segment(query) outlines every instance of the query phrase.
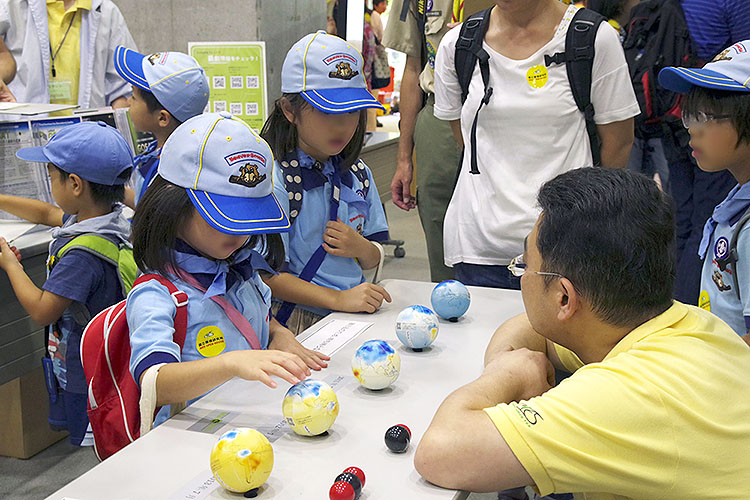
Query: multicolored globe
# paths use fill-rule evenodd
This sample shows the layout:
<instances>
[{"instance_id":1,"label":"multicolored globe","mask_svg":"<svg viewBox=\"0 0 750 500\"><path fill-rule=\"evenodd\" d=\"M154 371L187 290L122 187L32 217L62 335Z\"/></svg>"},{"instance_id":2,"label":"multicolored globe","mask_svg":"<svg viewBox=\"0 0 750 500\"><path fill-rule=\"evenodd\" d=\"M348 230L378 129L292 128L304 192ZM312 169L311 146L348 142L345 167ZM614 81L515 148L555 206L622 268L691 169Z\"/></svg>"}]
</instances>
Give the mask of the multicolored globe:
<instances>
[{"instance_id":1,"label":"multicolored globe","mask_svg":"<svg viewBox=\"0 0 750 500\"><path fill-rule=\"evenodd\" d=\"M291 387L284 396L282 407L282 411L287 423L295 433L305 436L312 436L324 433L332 426L339 412L339 406L336 394L328 384L318 380L308 379L300 382Z\"/></svg>"},{"instance_id":2,"label":"multicolored globe","mask_svg":"<svg viewBox=\"0 0 750 500\"><path fill-rule=\"evenodd\" d=\"M447 280L436 285L431 294L431 304L435 313L442 318L452 321L457 321L468 309L471 301L469 291L464 284L456 280Z\"/></svg>"},{"instance_id":3,"label":"multicolored globe","mask_svg":"<svg viewBox=\"0 0 750 500\"><path fill-rule=\"evenodd\" d=\"M401 360L399 355L388 342L381 340L370 340L361 345L352 357L352 370L359 383L368 389L375 390L383 389L391 385L398 377L400 372Z\"/></svg>"},{"instance_id":4,"label":"multicolored globe","mask_svg":"<svg viewBox=\"0 0 750 500\"><path fill-rule=\"evenodd\" d=\"M210 467L216 479L225 489L239 493L243 493L261 486L268 478L273 470L274 458L272 446L266 437L256 430L247 428L235 428L222 435L212 449L210 457Z\"/></svg>"},{"instance_id":5,"label":"multicolored globe","mask_svg":"<svg viewBox=\"0 0 750 500\"><path fill-rule=\"evenodd\" d=\"M438 318L433 311L426 307L421 305L412 305L402 310L397 317L396 322L396 333L400 341L405 345L413 349L422 349L432 344L437 336L439 327L439 322Z\"/></svg>"}]
</instances>

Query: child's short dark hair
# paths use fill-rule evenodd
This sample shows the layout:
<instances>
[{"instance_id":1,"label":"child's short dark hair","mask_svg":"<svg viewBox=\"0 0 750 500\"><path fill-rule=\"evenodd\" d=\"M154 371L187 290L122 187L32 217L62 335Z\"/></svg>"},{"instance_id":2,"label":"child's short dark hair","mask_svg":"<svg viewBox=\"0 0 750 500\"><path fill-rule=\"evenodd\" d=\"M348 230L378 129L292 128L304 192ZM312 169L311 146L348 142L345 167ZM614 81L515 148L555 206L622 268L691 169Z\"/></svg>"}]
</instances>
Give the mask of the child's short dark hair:
<instances>
[{"instance_id":1,"label":"child's short dark hair","mask_svg":"<svg viewBox=\"0 0 750 500\"><path fill-rule=\"evenodd\" d=\"M138 268L144 271L152 271L165 275L170 274L169 268L177 269L173 253L180 228L193 213L194 207L188 196L186 189L175 185L157 175L139 203L133 219L132 229L134 258ZM283 266L285 257L283 243L280 234L269 234L267 235L253 235L248 243L252 248L261 247L259 251L264 254L272 269L279 270Z\"/></svg>"},{"instance_id":2,"label":"child's short dark hair","mask_svg":"<svg viewBox=\"0 0 750 500\"><path fill-rule=\"evenodd\" d=\"M167 111L175 122L178 127L182 122L175 117L172 113L163 106L152 92L134 86L133 91L138 93L138 95L146 104L148 110L151 113L157 112L162 110Z\"/></svg>"},{"instance_id":3,"label":"child's short dark hair","mask_svg":"<svg viewBox=\"0 0 750 500\"><path fill-rule=\"evenodd\" d=\"M300 114L306 107L311 106L298 92L293 94L285 94L275 101L274 109L264 124L260 134L269 144L277 160L283 160L298 147L298 135L296 126L289 122L283 112L282 103L287 100L295 116ZM343 165L347 169L358 160L363 146L367 119L366 110L362 109L360 113L358 126L351 140L344 148L340 154L343 158Z\"/></svg>"},{"instance_id":4,"label":"child's short dark hair","mask_svg":"<svg viewBox=\"0 0 750 500\"><path fill-rule=\"evenodd\" d=\"M110 185L106 185L87 181L90 187L92 199L97 205L106 206L111 206L117 203L122 203L124 200L125 188L124 184ZM59 173L62 181L66 180L71 174L50 163ZM120 174L119 178L126 180L130 177L132 169L127 169Z\"/></svg>"},{"instance_id":5,"label":"child's short dark hair","mask_svg":"<svg viewBox=\"0 0 750 500\"><path fill-rule=\"evenodd\" d=\"M743 142L750 143L750 93L710 89L698 86L694 86L686 96L682 108L682 113L688 115L696 115L699 111L711 115L729 115L730 120L738 135L737 147Z\"/></svg>"}]
</instances>

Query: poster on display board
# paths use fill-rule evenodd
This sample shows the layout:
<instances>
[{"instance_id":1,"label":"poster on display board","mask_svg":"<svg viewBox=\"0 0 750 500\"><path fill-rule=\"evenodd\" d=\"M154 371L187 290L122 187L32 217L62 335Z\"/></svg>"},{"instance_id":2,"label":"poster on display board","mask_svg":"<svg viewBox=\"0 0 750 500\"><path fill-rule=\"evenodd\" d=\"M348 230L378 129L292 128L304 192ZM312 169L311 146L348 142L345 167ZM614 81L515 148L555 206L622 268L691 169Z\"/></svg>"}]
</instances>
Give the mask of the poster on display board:
<instances>
[{"instance_id":1,"label":"poster on display board","mask_svg":"<svg viewBox=\"0 0 750 500\"><path fill-rule=\"evenodd\" d=\"M210 89L210 95L207 111L214 112L227 111L248 123L254 130L260 131L267 116L267 97L265 51L265 43L261 41L256 42L189 42L188 47L189 53L205 69Z\"/></svg>"},{"instance_id":2,"label":"poster on display board","mask_svg":"<svg viewBox=\"0 0 750 500\"><path fill-rule=\"evenodd\" d=\"M40 200L53 204L47 168L44 163L29 162L18 158L15 153L23 147L44 146L57 133L63 128L84 121L102 121L117 129L131 147L134 154L140 154L154 138L152 134L136 133L127 109L104 108L99 110L74 113L70 116L50 117L45 116L5 122L0 121L0 160L2 164L0 171L0 193ZM0 211L0 221L17 221L21 219L4 211Z\"/></svg>"}]
</instances>

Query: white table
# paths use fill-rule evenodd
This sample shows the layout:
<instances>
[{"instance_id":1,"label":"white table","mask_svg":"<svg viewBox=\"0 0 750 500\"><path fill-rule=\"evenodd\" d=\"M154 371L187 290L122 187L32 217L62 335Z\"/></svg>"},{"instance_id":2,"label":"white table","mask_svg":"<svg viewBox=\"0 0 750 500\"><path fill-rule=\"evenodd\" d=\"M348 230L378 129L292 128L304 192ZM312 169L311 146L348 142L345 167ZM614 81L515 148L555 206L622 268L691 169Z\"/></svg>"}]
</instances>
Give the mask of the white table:
<instances>
[{"instance_id":1,"label":"white table","mask_svg":"<svg viewBox=\"0 0 750 500\"><path fill-rule=\"evenodd\" d=\"M258 499L326 499L334 478L348 466L359 466L367 474L360 500L401 499L465 499L469 493L442 489L427 483L414 470L413 457L416 446L442 400L453 390L477 377L481 372L484 349L493 331L501 322L522 310L520 292L471 287L472 303L466 315L456 324L441 320L439 333L434 345L422 352L414 352L404 347L395 336L395 316L405 307L412 304L430 305L431 283L385 280L383 284L395 300L373 315L335 313L334 318L375 322L372 326L335 353L328 369L312 375L333 385L342 410L327 436L310 438L296 435L283 424L282 399L290 384L281 381L275 391L255 382L234 379L224 384L167 422L49 497L50 500L155 499L165 500L217 498L243 498L215 486L209 467L209 453L219 435L232 427L254 427L271 436L275 458L273 473L260 491ZM377 338L387 340L400 353L402 364L400 376L393 386L381 391L370 391L361 387L352 375L350 361L353 354L363 341ZM412 431L411 445L405 453L395 455L385 447L383 437L387 428L398 423L406 424ZM211 419L230 411L219 423L211 424Z\"/></svg>"}]
</instances>

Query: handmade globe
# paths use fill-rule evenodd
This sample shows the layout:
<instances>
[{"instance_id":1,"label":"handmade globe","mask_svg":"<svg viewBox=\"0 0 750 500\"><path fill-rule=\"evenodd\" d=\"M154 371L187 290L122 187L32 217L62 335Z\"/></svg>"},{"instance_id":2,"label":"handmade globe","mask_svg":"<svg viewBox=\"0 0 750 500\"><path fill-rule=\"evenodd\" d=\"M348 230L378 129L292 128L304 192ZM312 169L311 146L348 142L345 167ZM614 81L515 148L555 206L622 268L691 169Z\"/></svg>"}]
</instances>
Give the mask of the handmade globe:
<instances>
[{"instance_id":1,"label":"handmade globe","mask_svg":"<svg viewBox=\"0 0 750 500\"><path fill-rule=\"evenodd\" d=\"M389 386L399 377L401 362L399 354L384 340L371 340L362 344L352 357L352 370L359 383L368 389L379 390Z\"/></svg>"},{"instance_id":2,"label":"handmade globe","mask_svg":"<svg viewBox=\"0 0 750 500\"><path fill-rule=\"evenodd\" d=\"M433 343L438 333L439 323L438 317L427 307L419 305L412 305L401 311L397 317L396 322L396 333L400 341L405 345L413 349L421 349L428 346Z\"/></svg>"},{"instance_id":3,"label":"handmade globe","mask_svg":"<svg viewBox=\"0 0 750 500\"><path fill-rule=\"evenodd\" d=\"M319 380L307 379L296 384L288 390L283 400L282 411L286 421L293 431L300 435L311 436L322 434L332 426L339 412L339 406L336 394L328 384Z\"/></svg>"},{"instance_id":4,"label":"handmade globe","mask_svg":"<svg viewBox=\"0 0 750 500\"><path fill-rule=\"evenodd\" d=\"M222 435L212 449L210 457L210 467L216 479L225 489L239 493L243 493L259 487L267 480L271 473L274 463L273 449L267 438L257 430L246 428L235 428Z\"/></svg>"},{"instance_id":5,"label":"handmade globe","mask_svg":"<svg viewBox=\"0 0 750 500\"><path fill-rule=\"evenodd\" d=\"M436 285L431 294L431 302L433 309L438 316L451 321L456 321L468 310L470 303L470 294L466 286L461 282L454 280L447 280Z\"/></svg>"}]
</instances>

